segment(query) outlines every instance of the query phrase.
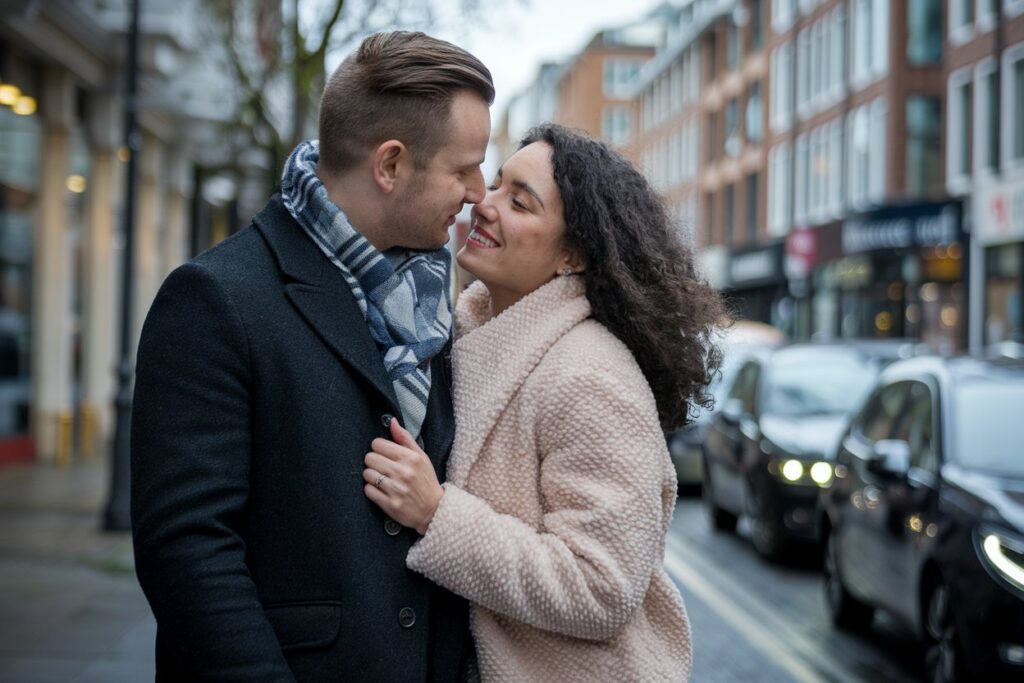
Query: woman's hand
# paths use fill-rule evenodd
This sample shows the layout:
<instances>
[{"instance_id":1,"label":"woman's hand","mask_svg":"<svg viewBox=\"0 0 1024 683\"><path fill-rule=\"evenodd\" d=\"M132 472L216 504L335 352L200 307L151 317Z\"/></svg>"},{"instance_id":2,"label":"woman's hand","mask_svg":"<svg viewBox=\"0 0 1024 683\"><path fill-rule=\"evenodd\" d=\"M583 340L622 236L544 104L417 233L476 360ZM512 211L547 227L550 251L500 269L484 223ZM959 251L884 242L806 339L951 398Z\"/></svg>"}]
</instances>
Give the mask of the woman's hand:
<instances>
[{"instance_id":1,"label":"woman's hand","mask_svg":"<svg viewBox=\"0 0 1024 683\"><path fill-rule=\"evenodd\" d=\"M392 441L382 438L375 439L371 445L371 451L364 457L364 494L393 519L404 526L413 528L421 535L425 534L444 493L435 473L432 463L413 438L399 423L398 419L392 418L390 426Z\"/></svg>"}]
</instances>

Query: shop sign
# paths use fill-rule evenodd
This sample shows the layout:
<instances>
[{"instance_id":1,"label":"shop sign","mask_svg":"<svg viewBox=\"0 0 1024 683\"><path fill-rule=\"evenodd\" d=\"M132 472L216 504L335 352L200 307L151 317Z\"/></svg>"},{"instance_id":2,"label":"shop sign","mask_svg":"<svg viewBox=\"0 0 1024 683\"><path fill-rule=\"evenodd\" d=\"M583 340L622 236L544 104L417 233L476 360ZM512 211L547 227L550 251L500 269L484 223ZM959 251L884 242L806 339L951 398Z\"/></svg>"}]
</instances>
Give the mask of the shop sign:
<instances>
[{"instance_id":1,"label":"shop sign","mask_svg":"<svg viewBox=\"0 0 1024 683\"><path fill-rule=\"evenodd\" d=\"M973 216L974 221L973 225L981 244L985 246L1024 240L1024 176L1011 180L979 186L975 196Z\"/></svg>"},{"instance_id":2,"label":"shop sign","mask_svg":"<svg viewBox=\"0 0 1024 683\"><path fill-rule=\"evenodd\" d=\"M886 207L843 223L842 244L844 254L854 254L881 250L908 249L955 243L960 240L960 203L952 202L893 207Z\"/></svg>"},{"instance_id":3,"label":"shop sign","mask_svg":"<svg viewBox=\"0 0 1024 683\"><path fill-rule=\"evenodd\" d=\"M769 247L742 252L732 254L729 265L730 285L735 288L748 287L763 284L777 283L783 280L783 269L782 265L783 249L783 244L777 244Z\"/></svg>"},{"instance_id":4,"label":"shop sign","mask_svg":"<svg viewBox=\"0 0 1024 683\"><path fill-rule=\"evenodd\" d=\"M785 263L786 276L791 280L807 278L813 269L818 259L818 241L816 232L813 228L801 227L793 230L786 238L785 247L786 254Z\"/></svg>"}]
</instances>

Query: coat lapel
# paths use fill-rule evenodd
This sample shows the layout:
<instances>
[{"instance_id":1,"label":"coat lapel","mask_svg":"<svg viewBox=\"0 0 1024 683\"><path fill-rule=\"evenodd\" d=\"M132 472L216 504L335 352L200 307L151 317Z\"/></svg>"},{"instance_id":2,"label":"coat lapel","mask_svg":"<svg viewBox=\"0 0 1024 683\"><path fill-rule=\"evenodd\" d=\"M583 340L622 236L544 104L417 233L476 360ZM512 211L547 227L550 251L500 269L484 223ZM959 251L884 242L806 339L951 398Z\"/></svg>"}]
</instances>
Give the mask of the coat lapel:
<instances>
[{"instance_id":1,"label":"coat lapel","mask_svg":"<svg viewBox=\"0 0 1024 683\"><path fill-rule=\"evenodd\" d=\"M345 279L304 233L281 202L277 194L253 221L276 256L279 266L289 281L285 285L285 294L303 318L333 352L345 363L359 374L388 401L394 414L401 415L392 383L384 367L382 356L369 333L365 319Z\"/></svg>"},{"instance_id":2,"label":"coat lapel","mask_svg":"<svg viewBox=\"0 0 1024 683\"><path fill-rule=\"evenodd\" d=\"M465 485L470 471L503 413L523 383L554 343L591 314L591 309L585 295L582 278L558 277L522 299L493 320L488 320L489 295L482 283L475 283L458 299L457 336L453 349L453 389L455 414L457 418L456 433L448 468L448 480L460 486Z\"/></svg>"}]
</instances>

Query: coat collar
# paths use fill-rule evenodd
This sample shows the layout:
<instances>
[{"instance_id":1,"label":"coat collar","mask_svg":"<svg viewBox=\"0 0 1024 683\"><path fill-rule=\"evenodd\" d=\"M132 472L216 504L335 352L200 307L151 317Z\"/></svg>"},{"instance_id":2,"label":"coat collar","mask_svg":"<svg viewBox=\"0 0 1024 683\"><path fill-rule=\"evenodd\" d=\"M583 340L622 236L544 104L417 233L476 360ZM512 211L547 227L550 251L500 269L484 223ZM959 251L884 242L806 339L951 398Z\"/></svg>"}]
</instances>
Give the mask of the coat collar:
<instances>
[{"instance_id":1,"label":"coat collar","mask_svg":"<svg viewBox=\"0 0 1024 683\"><path fill-rule=\"evenodd\" d=\"M471 468L503 412L523 383L554 343L591 314L591 307L586 297L583 279L579 277L557 277L494 317L489 315L490 296L482 282L473 283L459 298L456 317L456 339L453 350L454 407L457 418L456 435L448 470L448 479L457 485L464 485Z\"/></svg>"},{"instance_id":2,"label":"coat collar","mask_svg":"<svg viewBox=\"0 0 1024 683\"><path fill-rule=\"evenodd\" d=\"M392 384L384 366L382 355L370 335L365 319L351 290L340 271L335 268L303 231L280 200L280 196L275 194L267 205L254 219L254 223L273 253L285 278L285 294L305 320L331 350L371 384L389 403L392 414L401 415Z\"/></svg>"}]
</instances>

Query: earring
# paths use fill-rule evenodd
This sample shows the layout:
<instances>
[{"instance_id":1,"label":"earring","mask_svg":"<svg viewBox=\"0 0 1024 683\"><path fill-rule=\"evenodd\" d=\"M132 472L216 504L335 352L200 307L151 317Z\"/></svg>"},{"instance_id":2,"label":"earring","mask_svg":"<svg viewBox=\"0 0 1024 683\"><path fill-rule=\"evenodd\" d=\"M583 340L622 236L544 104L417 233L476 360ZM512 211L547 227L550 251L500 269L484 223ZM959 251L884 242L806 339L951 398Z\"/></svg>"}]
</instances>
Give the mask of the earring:
<instances>
[{"instance_id":1,"label":"earring","mask_svg":"<svg viewBox=\"0 0 1024 683\"><path fill-rule=\"evenodd\" d=\"M566 277L574 274L574 273L573 269L569 266L565 266L561 271L561 275Z\"/></svg>"}]
</instances>

